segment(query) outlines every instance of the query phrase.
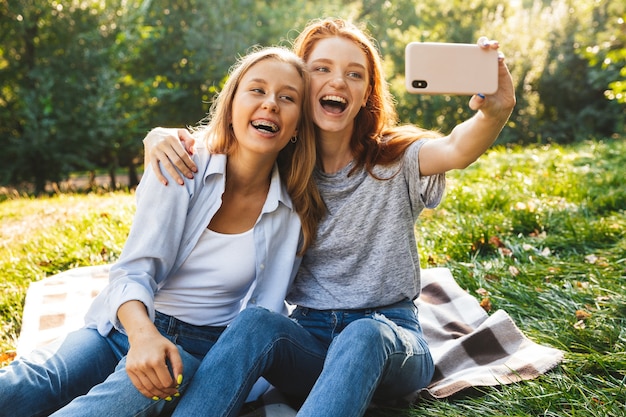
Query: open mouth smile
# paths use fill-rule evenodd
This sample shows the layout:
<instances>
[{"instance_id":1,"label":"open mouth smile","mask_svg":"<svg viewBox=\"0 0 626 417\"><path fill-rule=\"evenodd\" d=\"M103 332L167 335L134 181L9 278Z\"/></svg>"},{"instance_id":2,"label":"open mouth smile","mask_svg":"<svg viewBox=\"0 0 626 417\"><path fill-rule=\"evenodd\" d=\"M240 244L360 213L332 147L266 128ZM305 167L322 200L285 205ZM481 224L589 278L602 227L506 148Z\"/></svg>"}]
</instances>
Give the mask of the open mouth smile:
<instances>
[{"instance_id":1,"label":"open mouth smile","mask_svg":"<svg viewBox=\"0 0 626 417\"><path fill-rule=\"evenodd\" d=\"M251 125L257 130L269 133L277 133L280 129L278 125L268 120L252 120Z\"/></svg>"},{"instance_id":2,"label":"open mouth smile","mask_svg":"<svg viewBox=\"0 0 626 417\"><path fill-rule=\"evenodd\" d=\"M334 95L327 95L320 98L320 103L323 109L329 113L338 114L342 113L346 109L348 104L346 99L342 97Z\"/></svg>"}]
</instances>

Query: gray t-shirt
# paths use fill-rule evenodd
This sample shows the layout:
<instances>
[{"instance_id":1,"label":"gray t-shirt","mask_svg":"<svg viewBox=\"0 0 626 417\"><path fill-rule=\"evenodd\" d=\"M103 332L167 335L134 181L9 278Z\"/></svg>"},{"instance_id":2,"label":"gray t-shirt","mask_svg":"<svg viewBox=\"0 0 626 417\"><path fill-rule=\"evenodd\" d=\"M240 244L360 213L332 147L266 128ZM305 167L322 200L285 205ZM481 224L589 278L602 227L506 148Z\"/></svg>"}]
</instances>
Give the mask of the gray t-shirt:
<instances>
[{"instance_id":1,"label":"gray t-shirt","mask_svg":"<svg viewBox=\"0 0 626 417\"><path fill-rule=\"evenodd\" d=\"M376 166L373 172L378 178L390 178L386 180L375 179L362 168L349 176L353 162L337 173L329 174L316 170L315 177L322 196L328 208L328 213L319 226L315 244L306 253L287 299L290 303L321 310L334 309L357 309L389 305L404 299L415 299L420 293L420 268L414 232L415 222L423 209L436 207L441 200L445 187L445 174L421 178L419 173L418 152L425 140L420 140L409 147L400 161L390 166Z\"/></svg>"}]
</instances>

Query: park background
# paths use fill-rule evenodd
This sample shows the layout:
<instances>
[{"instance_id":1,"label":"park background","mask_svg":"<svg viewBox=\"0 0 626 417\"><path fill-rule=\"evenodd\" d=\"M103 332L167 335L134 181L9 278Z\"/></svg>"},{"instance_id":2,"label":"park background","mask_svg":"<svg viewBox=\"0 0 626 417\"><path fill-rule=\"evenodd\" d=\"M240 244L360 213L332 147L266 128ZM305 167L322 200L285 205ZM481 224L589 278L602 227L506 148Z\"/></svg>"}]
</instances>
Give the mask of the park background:
<instances>
[{"instance_id":1,"label":"park background","mask_svg":"<svg viewBox=\"0 0 626 417\"><path fill-rule=\"evenodd\" d=\"M75 267L112 263L119 257L135 213L133 186L141 174L142 139L151 127L193 125L205 115L212 97L223 84L228 66L254 45L288 44L311 17L340 16L362 23L378 41L402 120L446 132L471 114L467 106L468 97L407 95L404 90L404 45L415 40L473 43L482 35L499 40L514 78L518 104L496 145L468 169L449 173L445 199L437 209L424 211L415 228L422 267L449 267L458 283L479 301L488 313L503 308L530 339L565 351L565 361L537 380L473 392L447 401L420 401L415 408L370 410L367 416L581 416L625 416L626 393L626 204L624 127L626 115L626 3L622 0L537 0L485 1L481 0L381 1L132 1L98 1L0 0L0 366L12 361L20 330L25 295L30 283ZM108 179L109 185L78 190L63 186L88 177Z\"/></svg>"},{"instance_id":2,"label":"park background","mask_svg":"<svg viewBox=\"0 0 626 417\"><path fill-rule=\"evenodd\" d=\"M410 41L475 43L480 35L499 40L514 79L518 104L498 144L565 144L590 139L623 137L626 107L626 3L622 0L444 0L426 1L404 0L335 1L171 0L0 0L0 186L31 186L35 194L43 191L47 184L63 181L75 172L107 173L115 187L119 172L127 173L131 186L136 184L141 165L142 139L151 127L195 125L206 113L213 97L223 84L229 66L254 45L289 44L310 19L325 16L341 16L362 24L377 39L386 63L386 73L397 102L401 120L444 132L471 115L465 96L423 96L406 94L404 86L404 47Z\"/></svg>"}]
</instances>

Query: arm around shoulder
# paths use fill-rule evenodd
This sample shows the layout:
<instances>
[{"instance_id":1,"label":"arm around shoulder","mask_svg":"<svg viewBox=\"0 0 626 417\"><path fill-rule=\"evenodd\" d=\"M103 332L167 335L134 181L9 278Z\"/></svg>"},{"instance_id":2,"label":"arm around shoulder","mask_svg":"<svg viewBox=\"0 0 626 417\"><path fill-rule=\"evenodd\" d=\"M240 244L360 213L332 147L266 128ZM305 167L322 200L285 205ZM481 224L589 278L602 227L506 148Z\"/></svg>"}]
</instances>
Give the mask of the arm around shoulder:
<instances>
[{"instance_id":1,"label":"arm around shoulder","mask_svg":"<svg viewBox=\"0 0 626 417\"><path fill-rule=\"evenodd\" d=\"M168 128L158 127L151 130L143 140L144 148L144 167L151 165L157 177L164 185L168 185L168 181L162 173L162 169L165 169L176 182L181 185L183 184L183 176L191 179L197 168L190 156L194 154L194 148L195 140L188 130L184 129Z\"/></svg>"}]
</instances>

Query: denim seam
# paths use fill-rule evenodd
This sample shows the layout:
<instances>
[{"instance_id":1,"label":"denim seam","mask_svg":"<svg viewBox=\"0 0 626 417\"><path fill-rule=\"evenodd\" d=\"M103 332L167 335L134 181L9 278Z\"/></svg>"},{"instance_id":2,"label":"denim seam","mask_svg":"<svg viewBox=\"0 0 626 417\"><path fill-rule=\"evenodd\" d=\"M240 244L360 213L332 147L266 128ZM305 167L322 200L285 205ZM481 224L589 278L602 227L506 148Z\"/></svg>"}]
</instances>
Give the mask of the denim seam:
<instances>
[{"instance_id":1,"label":"denim seam","mask_svg":"<svg viewBox=\"0 0 626 417\"><path fill-rule=\"evenodd\" d=\"M235 395L226 410L225 416L229 416L234 408L235 404L239 402L239 400L243 393L243 387L248 385L250 382L250 375L258 372L248 372L245 379L243 384L241 384ZM269 344L267 348L262 351L258 358L254 362L254 366L250 371L257 371L260 365L261 358L267 357L268 352L270 352L278 341L282 340L282 338L276 340Z\"/></svg>"}]
</instances>

